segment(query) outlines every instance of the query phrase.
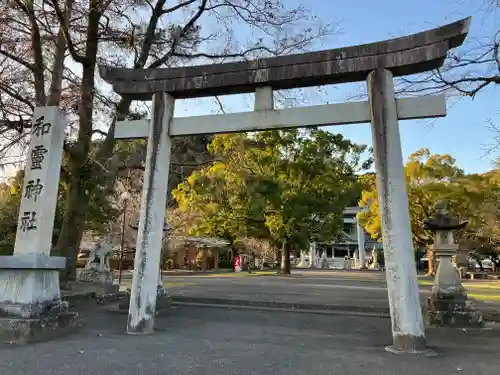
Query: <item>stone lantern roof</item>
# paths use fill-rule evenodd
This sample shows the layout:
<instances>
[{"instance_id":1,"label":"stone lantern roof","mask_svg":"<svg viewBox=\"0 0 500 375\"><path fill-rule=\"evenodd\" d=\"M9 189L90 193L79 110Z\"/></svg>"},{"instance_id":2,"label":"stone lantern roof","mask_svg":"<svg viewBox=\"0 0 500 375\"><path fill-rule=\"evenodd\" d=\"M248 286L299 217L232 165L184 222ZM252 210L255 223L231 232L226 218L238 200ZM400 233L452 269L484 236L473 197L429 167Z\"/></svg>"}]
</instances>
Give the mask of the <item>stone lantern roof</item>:
<instances>
[{"instance_id":1,"label":"stone lantern roof","mask_svg":"<svg viewBox=\"0 0 500 375\"><path fill-rule=\"evenodd\" d=\"M448 210L448 205L446 201L439 201L436 205L434 214L428 219L424 221L424 228L435 231L436 230L458 230L464 228L468 224L468 220L461 220L456 216L451 216Z\"/></svg>"}]
</instances>

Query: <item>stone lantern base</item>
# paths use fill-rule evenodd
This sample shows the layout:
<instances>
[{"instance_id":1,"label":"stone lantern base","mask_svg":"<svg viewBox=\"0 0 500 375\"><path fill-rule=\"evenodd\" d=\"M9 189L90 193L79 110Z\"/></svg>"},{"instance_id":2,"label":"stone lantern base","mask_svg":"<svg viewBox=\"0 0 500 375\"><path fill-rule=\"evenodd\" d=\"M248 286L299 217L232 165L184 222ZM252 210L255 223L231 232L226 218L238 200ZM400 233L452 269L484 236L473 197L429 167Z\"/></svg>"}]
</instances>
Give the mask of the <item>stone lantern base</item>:
<instances>
[{"instance_id":1,"label":"stone lantern base","mask_svg":"<svg viewBox=\"0 0 500 375\"><path fill-rule=\"evenodd\" d=\"M110 294L117 294L119 291L119 285L113 284L113 280L112 273L109 269L89 268L85 268L80 274L78 278L78 284L72 286L74 290L80 288L85 291L92 291L98 296Z\"/></svg>"},{"instance_id":2,"label":"stone lantern base","mask_svg":"<svg viewBox=\"0 0 500 375\"><path fill-rule=\"evenodd\" d=\"M482 314L475 309L472 302L468 300L466 291L463 287L457 270L454 264L454 259L459 251L459 247L454 238L454 232L463 228L467 225L467 221L460 220L448 213L447 204L444 200L436 204L435 214L425 222L425 228L434 232L434 241L433 250L436 258L439 262L432 290L432 296L428 300L424 310L424 318L427 324L432 325L458 327L477 327L482 325Z\"/></svg>"},{"instance_id":3,"label":"stone lantern base","mask_svg":"<svg viewBox=\"0 0 500 375\"><path fill-rule=\"evenodd\" d=\"M468 299L465 290L461 286L451 290L444 290L433 292L432 297L428 298L424 311L424 319L427 325L442 326L447 326L460 328L471 327L481 327L483 323L481 312L475 309L473 302Z\"/></svg>"}]
</instances>

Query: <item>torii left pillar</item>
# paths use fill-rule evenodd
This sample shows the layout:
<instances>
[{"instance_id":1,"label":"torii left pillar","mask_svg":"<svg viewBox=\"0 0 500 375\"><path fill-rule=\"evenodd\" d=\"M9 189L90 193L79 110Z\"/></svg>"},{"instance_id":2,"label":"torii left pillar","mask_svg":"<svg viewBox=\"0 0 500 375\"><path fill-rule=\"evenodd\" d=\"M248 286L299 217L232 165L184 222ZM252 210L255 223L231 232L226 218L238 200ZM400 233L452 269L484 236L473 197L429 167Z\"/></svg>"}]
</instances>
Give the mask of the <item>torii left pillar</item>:
<instances>
[{"instance_id":1,"label":"torii left pillar","mask_svg":"<svg viewBox=\"0 0 500 375\"><path fill-rule=\"evenodd\" d=\"M148 139L147 151L138 230L131 292L127 328L127 334L148 334L153 332L159 286L158 283L167 194L168 180L171 151L171 142L170 131L174 110L174 98L166 93L155 93L153 97L152 116Z\"/></svg>"}]
</instances>

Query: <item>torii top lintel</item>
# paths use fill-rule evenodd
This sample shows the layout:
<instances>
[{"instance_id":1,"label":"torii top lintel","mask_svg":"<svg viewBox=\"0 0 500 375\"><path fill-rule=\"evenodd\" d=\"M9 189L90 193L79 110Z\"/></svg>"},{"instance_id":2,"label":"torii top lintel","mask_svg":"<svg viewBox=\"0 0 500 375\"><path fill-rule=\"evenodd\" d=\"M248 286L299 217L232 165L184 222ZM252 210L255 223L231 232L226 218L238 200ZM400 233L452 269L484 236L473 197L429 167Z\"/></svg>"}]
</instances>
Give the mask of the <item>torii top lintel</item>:
<instances>
[{"instance_id":1,"label":"torii top lintel","mask_svg":"<svg viewBox=\"0 0 500 375\"><path fill-rule=\"evenodd\" d=\"M412 35L374 43L322 51L239 62L172 68L138 69L100 67L100 74L103 79L111 84L117 94L138 100L150 100L154 92L167 92L177 98L187 98L229 94L254 92L256 87L269 86L275 89L287 89L338 83L364 81L369 72L377 68L385 68L391 70L394 76L400 76L423 72L438 68L442 65L449 50L462 44L468 32L471 19L470 17L441 27Z\"/></svg>"}]
</instances>

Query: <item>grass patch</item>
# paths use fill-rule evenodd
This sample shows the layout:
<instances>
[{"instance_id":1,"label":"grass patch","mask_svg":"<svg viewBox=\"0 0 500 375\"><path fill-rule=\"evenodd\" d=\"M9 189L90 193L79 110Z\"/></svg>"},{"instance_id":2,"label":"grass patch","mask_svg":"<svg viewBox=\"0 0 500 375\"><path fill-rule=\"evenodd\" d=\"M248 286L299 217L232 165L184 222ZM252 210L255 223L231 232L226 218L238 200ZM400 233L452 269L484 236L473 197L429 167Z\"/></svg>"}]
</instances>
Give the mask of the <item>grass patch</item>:
<instances>
[{"instance_id":1,"label":"grass patch","mask_svg":"<svg viewBox=\"0 0 500 375\"><path fill-rule=\"evenodd\" d=\"M419 279L418 282L419 285L426 286L432 286L433 284L433 282L432 281L424 280Z\"/></svg>"},{"instance_id":2,"label":"grass patch","mask_svg":"<svg viewBox=\"0 0 500 375\"><path fill-rule=\"evenodd\" d=\"M489 295L472 293L468 293L468 296L477 300L489 302L500 302L500 295Z\"/></svg>"},{"instance_id":3,"label":"grass patch","mask_svg":"<svg viewBox=\"0 0 500 375\"><path fill-rule=\"evenodd\" d=\"M490 284L479 283L469 282L464 282L463 285L465 288L484 289L499 289L500 291L500 283L498 282L494 282L494 281Z\"/></svg>"},{"instance_id":4,"label":"grass patch","mask_svg":"<svg viewBox=\"0 0 500 375\"><path fill-rule=\"evenodd\" d=\"M466 290L479 290L484 289L482 290L500 289L500 283L494 282L490 284L486 284L471 282L464 282L463 285ZM500 302L500 293L496 295L476 293L467 292L467 295L471 298L475 299L479 301L488 302ZM418 280L418 284L422 286L432 286L432 281L424 280Z\"/></svg>"},{"instance_id":5,"label":"grass patch","mask_svg":"<svg viewBox=\"0 0 500 375\"><path fill-rule=\"evenodd\" d=\"M252 273L248 273L247 271L243 271L241 272L232 272L221 274L216 274L218 273L213 274L201 275L195 275L198 277L216 277L214 278L223 277L242 277L263 276L269 276L278 275L276 271L252 271Z\"/></svg>"},{"instance_id":6,"label":"grass patch","mask_svg":"<svg viewBox=\"0 0 500 375\"><path fill-rule=\"evenodd\" d=\"M465 281L461 284L467 289L499 289L500 291L500 282L492 281L490 283ZM432 286L434 282L427 280L418 280L418 284L422 286Z\"/></svg>"},{"instance_id":7,"label":"grass patch","mask_svg":"<svg viewBox=\"0 0 500 375\"><path fill-rule=\"evenodd\" d=\"M196 285L196 283L184 282L174 282L164 281L163 283L164 287L168 288L173 287L180 287Z\"/></svg>"},{"instance_id":8,"label":"grass patch","mask_svg":"<svg viewBox=\"0 0 500 375\"><path fill-rule=\"evenodd\" d=\"M180 287L196 285L198 283L188 282L176 282L164 281L163 283L164 287L169 288L176 287ZM130 287L131 287L131 280L127 280L124 282L122 282L121 286Z\"/></svg>"},{"instance_id":9,"label":"grass patch","mask_svg":"<svg viewBox=\"0 0 500 375\"><path fill-rule=\"evenodd\" d=\"M278 275L277 271L252 271L252 273L248 275Z\"/></svg>"}]
</instances>

